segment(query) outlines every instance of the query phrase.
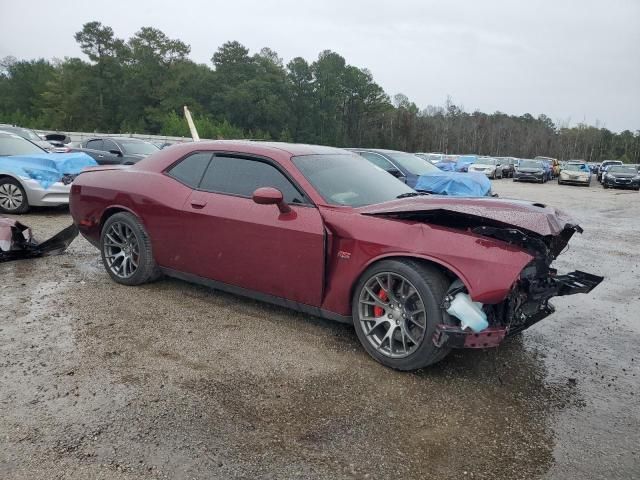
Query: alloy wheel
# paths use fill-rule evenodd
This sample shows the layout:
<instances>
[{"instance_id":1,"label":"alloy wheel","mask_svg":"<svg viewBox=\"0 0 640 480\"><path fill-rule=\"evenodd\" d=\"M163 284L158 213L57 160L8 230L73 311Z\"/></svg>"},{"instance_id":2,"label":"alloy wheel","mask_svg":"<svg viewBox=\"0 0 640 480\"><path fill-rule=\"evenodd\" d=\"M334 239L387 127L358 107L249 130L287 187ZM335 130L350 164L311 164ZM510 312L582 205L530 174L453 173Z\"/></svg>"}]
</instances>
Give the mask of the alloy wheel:
<instances>
[{"instance_id":1,"label":"alloy wheel","mask_svg":"<svg viewBox=\"0 0 640 480\"><path fill-rule=\"evenodd\" d=\"M23 195L21 189L17 186L11 183L4 183L0 185L0 206L6 210L16 210L22 206L24 200Z\"/></svg>"},{"instance_id":2,"label":"alloy wheel","mask_svg":"<svg viewBox=\"0 0 640 480\"><path fill-rule=\"evenodd\" d=\"M365 284L360 292L358 310L360 324L369 343L381 354L391 358L404 358L415 352L423 342L427 327L425 304L415 286L408 280L399 274L388 272L382 272L371 277Z\"/></svg>"},{"instance_id":3,"label":"alloy wheel","mask_svg":"<svg viewBox=\"0 0 640 480\"><path fill-rule=\"evenodd\" d=\"M134 232L128 225L122 222L115 222L110 225L108 230L105 235L103 245L104 253L104 257L108 267L115 276L122 278L129 278L134 275L137 270L140 257L139 241Z\"/></svg>"}]
</instances>

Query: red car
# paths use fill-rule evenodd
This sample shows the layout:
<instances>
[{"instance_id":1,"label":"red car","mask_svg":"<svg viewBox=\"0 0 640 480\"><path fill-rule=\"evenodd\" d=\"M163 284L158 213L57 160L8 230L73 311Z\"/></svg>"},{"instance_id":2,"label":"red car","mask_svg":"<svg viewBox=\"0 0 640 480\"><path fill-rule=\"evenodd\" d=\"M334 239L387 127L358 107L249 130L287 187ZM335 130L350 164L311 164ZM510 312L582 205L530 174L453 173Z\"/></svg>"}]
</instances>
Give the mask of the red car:
<instances>
[{"instance_id":1,"label":"red car","mask_svg":"<svg viewBox=\"0 0 640 480\"><path fill-rule=\"evenodd\" d=\"M519 332L554 312L550 297L591 291L603 278L580 272L560 276L549 266L576 231L582 232L562 211L540 204L491 198L449 198L420 194L358 155L344 150L310 145L229 141L187 143L166 148L129 167L95 167L80 174L71 186L70 211L80 232L101 251L104 266L113 280L124 285L138 285L166 275L270 302L326 318L352 323L365 349L382 364L401 370L417 369L441 360L452 348L484 348L498 345L507 335Z\"/></svg>"}]
</instances>

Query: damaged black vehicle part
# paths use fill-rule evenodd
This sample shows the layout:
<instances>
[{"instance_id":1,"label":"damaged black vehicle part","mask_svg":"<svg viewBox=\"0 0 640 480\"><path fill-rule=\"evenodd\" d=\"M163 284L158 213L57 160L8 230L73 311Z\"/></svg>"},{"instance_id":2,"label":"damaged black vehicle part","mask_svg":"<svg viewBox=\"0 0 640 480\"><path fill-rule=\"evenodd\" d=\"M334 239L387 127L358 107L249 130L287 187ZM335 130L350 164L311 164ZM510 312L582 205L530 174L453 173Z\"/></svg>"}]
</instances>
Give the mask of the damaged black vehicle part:
<instances>
[{"instance_id":1,"label":"damaged black vehicle part","mask_svg":"<svg viewBox=\"0 0 640 480\"><path fill-rule=\"evenodd\" d=\"M0 218L0 262L4 262L53 255L57 255L63 253L78 235L78 230L75 225L71 225L47 240L41 243L36 242L32 236L31 229L22 223L6 218Z\"/></svg>"}]
</instances>

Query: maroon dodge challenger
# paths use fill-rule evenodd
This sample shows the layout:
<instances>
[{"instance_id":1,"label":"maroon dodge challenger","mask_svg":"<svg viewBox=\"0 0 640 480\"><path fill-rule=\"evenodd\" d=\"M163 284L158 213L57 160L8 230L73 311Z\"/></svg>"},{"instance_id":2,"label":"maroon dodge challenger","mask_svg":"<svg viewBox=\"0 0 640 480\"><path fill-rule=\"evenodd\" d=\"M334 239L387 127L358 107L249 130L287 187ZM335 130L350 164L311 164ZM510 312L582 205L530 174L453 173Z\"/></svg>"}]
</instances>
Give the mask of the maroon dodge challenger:
<instances>
[{"instance_id":1,"label":"maroon dodge challenger","mask_svg":"<svg viewBox=\"0 0 640 480\"><path fill-rule=\"evenodd\" d=\"M467 198L425 195L414 190L360 156L344 150L319 146L264 142L218 141L182 144L159 151L132 166L93 167L80 174L72 184L70 203L72 217L83 236L100 249L105 269L115 282L136 286L166 275L270 302L322 317L352 323L365 350L382 364L400 370L412 370L436 363L453 348L484 348L497 346L507 336L520 332L554 312L550 297L591 291L603 278L579 271L560 275L550 266L580 227L562 212L543 204L492 198Z\"/></svg>"}]
</instances>

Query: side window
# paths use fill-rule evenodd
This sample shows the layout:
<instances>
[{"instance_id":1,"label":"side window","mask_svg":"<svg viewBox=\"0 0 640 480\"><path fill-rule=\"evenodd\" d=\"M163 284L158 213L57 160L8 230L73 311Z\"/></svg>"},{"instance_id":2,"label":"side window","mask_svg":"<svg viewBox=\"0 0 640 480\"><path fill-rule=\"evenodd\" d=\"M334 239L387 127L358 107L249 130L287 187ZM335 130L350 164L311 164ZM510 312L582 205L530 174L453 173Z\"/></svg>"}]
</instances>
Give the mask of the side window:
<instances>
[{"instance_id":1,"label":"side window","mask_svg":"<svg viewBox=\"0 0 640 480\"><path fill-rule=\"evenodd\" d=\"M101 139L98 139L94 140L87 141L86 148L90 149L99 150L103 150L103 140Z\"/></svg>"},{"instance_id":2,"label":"side window","mask_svg":"<svg viewBox=\"0 0 640 480\"><path fill-rule=\"evenodd\" d=\"M105 151L117 150L119 151L121 150L116 143L111 140L107 139L103 139L103 145L102 149Z\"/></svg>"},{"instance_id":3,"label":"side window","mask_svg":"<svg viewBox=\"0 0 640 480\"><path fill-rule=\"evenodd\" d=\"M215 155L200 184L200 188L207 191L232 194L250 197L257 188L264 187L271 187L276 188L282 192L284 199L287 203L306 203L303 196L283 174L273 166L261 161L232 157L219 156Z\"/></svg>"},{"instance_id":4,"label":"side window","mask_svg":"<svg viewBox=\"0 0 640 480\"><path fill-rule=\"evenodd\" d=\"M377 154L368 152L357 152L362 156L368 160L375 165L381 168L386 171L392 171L397 169L393 164L381 156Z\"/></svg>"},{"instance_id":5,"label":"side window","mask_svg":"<svg viewBox=\"0 0 640 480\"><path fill-rule=\"evenodd\" d=\"M190 155L171 168L168 172L170 176L194 189L198 188L198 186L211 159L213 153L201 152Z\"/></svg>"}]
</instances>

